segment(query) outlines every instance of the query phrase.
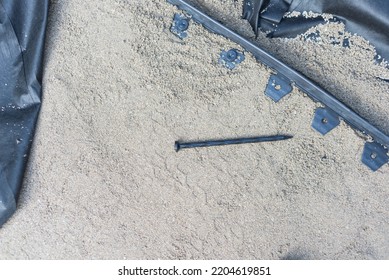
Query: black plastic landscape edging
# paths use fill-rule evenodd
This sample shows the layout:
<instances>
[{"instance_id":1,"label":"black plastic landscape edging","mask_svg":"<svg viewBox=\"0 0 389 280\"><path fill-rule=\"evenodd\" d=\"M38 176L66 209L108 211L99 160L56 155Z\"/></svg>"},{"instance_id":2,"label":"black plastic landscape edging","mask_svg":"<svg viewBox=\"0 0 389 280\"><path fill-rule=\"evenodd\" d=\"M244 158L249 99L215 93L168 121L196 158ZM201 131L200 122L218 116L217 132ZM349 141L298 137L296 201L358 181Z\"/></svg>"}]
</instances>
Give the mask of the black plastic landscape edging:
<instances>
[{"instance_id":1,"label":"black plastic landscape edging","mask_svg":"<svg viewBox=\"0 0 389 280\"><path fill-rule=\"evenodd\" d=\"M233 31L219 22L190 4L186 1L182 0L166 0L170 3L189 14L193 20L199 23L209 30L215 33L223 36L239 44L247 51L253 54L257 60L271 68L277 72L277 76L282 79L294 84L314 100L320 102L331 112L337 115L352 127L373 138L374 144L382 146L382 149L378 149L382 157L387 163L387 147L389 147L389 137L373 125L359 115L327 91L305 76L284 63L267 52L247 39ZM366 152L362 161L374 171L384 164L375 164L376 153L371 152L366 159Z\"/></svg>"}]
</instances>

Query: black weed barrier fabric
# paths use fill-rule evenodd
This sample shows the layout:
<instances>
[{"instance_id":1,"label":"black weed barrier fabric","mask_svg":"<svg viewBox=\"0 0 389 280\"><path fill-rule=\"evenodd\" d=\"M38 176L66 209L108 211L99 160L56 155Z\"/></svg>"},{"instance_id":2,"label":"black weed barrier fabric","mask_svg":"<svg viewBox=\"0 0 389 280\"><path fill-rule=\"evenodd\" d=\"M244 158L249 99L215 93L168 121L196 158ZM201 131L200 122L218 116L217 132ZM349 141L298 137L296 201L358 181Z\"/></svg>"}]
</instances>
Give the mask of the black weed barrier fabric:
<instances>
[{"instance_id":1,"label":"black weed barrier fabric","mask_svg":"<svg viewBox=\"0 0 389 280\"><path fill-rule=\"evenodd\" d=\"M33 137L41 102L42 74L42 56L43 52L49 0L0 0L0 227L15 212L16 206Z\"/></svg>"},{"instance_id":2,"label":"black weed barrier fabric","mask_svg":"<svg viewBox=\"0 0 389 280\"><path fill-rule=\"evenodd\" d=\"M293 17L285 17L286 14L294 11L299 12L312 12L320 14L326 13L334 15L334 21L343 22L349 32L358 34L371 42L376 49L379 55L389 61L389 0L244 0L244 13L243 17L248 20L257 33L259 28L268 33L268 37L294 37L305 32L310 28L321 23L325 22L323 17L319 16L307 18L303 16Z\"/></svg>"}]
</instances>

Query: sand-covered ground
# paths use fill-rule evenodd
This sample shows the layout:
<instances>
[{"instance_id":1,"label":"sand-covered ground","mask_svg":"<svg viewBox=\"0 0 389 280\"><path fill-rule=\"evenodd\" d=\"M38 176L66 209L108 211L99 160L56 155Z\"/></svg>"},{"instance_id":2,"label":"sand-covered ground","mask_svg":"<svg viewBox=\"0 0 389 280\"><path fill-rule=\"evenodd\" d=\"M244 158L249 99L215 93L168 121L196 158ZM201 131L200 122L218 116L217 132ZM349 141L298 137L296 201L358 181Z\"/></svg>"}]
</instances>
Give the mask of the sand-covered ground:
<instances>
[{"instance_id":1,"label":"sand-covered ground","mask_svg":"<svg viewBox=\"0 0 389 280\"><path fill-rule=\"evenodd\" d=\"M360 160L365 138L343 123L324 137L311 128L313 112L319 106L297 89L276 105L264 93L271 70L260 64L248 52L244 62L231 72L217 63L221 50L239 46L192 23L186 40L182 41L170 33L169 29L176 9L164 0L114 0L96 1L74 0L52 0L46 48L43 104L36 136L17 213L0 230L0 258L33 259L327 259L389 259L389 165L373 174ZM389 135L389 82L389 69L374 62L375 49L360 37L344 32L342 25L333 23L320 26L321 41L307 40L304 35L294 39L268 39L261 33L257 40L258 44L316 81ZM187 150L176 153L172 147L176 140L197 140L279 134L294 134L292 141ZM248 23L241 19L242 0L194 1L210 14L241 34L253 39L254 35ZM331 44L333 36L350 38L350 49Z\"/></svg>"}]
</instances>

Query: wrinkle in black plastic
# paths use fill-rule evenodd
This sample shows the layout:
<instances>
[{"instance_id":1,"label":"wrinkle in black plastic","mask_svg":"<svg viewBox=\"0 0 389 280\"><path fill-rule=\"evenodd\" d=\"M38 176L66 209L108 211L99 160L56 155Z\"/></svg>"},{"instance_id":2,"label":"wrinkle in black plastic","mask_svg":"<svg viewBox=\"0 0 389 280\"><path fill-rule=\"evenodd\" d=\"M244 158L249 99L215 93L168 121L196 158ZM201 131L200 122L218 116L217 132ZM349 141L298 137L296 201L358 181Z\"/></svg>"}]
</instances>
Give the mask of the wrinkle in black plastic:
<instances>
[{"instance_id":1,"label":"wrinkle in black plastic","mask_svg":"<svg viewBox=\"0 0 389 280\"><path fill-rule=\"evenodd\" d=\"M339 0L335 1L321 0L244 0L244 8L243 17L248 20L257 34L259 28L268 33L269 37L294 37L305 32L310 28L319 24L324 23L324 19L320 16L311 18L307 18L303 16L295 17L285 17L286 14L294 11L299 12L313 12L319 14L327 13L335 16L337 20L344 23L346 28L349 32L358 34L368 40L376 49L378 54L389 61L389 1L385 0ZM280 16L280 11L284 11L283 16Z\"/></svg>"},{"instance_id":2,"label":"wrinkle in black plastic","mask_svg":"<svg viewBox=\"0 0 389 280\"><path fill-rule=\"evenodd\" d=\"M15 210L32 141L41 103L42 73L42 61L49 0L0 0L0 122L0 226L8 220Z\"/></svg>"}]
</instances>

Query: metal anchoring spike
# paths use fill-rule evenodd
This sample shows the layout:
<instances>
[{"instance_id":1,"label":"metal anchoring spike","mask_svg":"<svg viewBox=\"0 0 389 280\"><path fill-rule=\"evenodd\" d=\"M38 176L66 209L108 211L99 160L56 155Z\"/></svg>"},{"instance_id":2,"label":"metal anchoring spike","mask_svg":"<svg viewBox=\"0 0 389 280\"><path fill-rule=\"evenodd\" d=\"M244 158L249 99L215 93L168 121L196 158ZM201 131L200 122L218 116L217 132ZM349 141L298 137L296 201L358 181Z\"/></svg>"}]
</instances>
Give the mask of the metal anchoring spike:
<instances>
[{"instance_id":1,"label":"metal anchoring spike","mask_svg":"<svg viewBox=\"0 0 389 280\"><path fill-rule=\"evenodd\" d=\"M248 138L229 139L209 141L196 142L182 143L176 141L174 147L176 152L177 152L181 149L195 148L204 147L219 146L230 145L245 144L252 143L267 142L287 140L293 138L293 136L287 135L275 135L273 136L267 136Z\"/></svg>"}]
</instances>

